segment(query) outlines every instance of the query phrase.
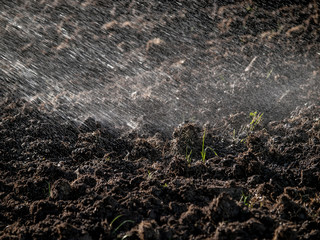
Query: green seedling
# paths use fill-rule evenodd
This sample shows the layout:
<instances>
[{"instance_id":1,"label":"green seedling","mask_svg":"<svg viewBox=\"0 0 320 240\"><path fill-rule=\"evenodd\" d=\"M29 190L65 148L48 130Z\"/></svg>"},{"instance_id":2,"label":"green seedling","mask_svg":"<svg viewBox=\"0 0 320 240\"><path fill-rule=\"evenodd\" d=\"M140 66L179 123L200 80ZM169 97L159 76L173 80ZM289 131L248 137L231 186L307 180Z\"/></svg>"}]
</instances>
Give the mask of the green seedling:
<instances>
[{"instance_id":1,"label":"green seedling","mask_svg":"<svg viewBox=\"0 0 320 240\"><path fill-rule=\"evenodd\" d=\"M225 80L224 76L223 75L219 75L220 80L224 82Z\"/></svg>"},{"instance_id":2,"label":"green seedling","mask_svg":"<svg viewBox=\"0 0 320 240\"><path fill-rule=\"evenodd\" d=\"M109 152L105 154L104 157L103 157L106 162L107 162L111 160L111 156L110 155L114 152Z\"/></svg>"},{"instance_id":3,"label":"green seedling","mask_svg":"<svg viewBox=\"0 0 320 240\"><path fill-rule=\"evenodd\" d=\"M259 113L256 111L254 112L250 112L250 116L252 119L250 123L250 131L254 131L255 127L259 124L261 123L262 119L263 113Z\"/></svg>"},{"instance_id":4,"label":"green seedling","mask_svg":"<svg viewBox=\"0 0 320 240\"><path fill-rule=\"evenodd\" d=\"M149 169L148 172L148 179L152 179L153 174Z\"/></svg>"},{"instance_id":5,"label":"green seedling","mask_svg":"<svg viewBox=\"0 0 320 240\"><path fill-rule=\"evenodd\" d=\"M189 153L188 151L188 147L186 147L186 159L188 163L188 165L190 165L192 160L191 158L192 150L192 148Z\"/></svg>"},{"instance_id":6,"label":"green seedling","mask_svg":"<svg viewBox=\"0 0 320 240\"><path fill-rule=\"evenodd\" d=\"M236 129L233 129L232 138L234 143L237 143L245 141L246 140L241 138L243 137L241 137L243 133L245 133L247 137L248 133L248 128L247 130L246 126L242 125L238 131L237 133Z\"/></svg>"},{"instance_id":7,"label":"green seedling","mask_svg":"<svg viewBox=\"0 0 320 240\"><path fill-rule=\"evenodd\" d=\"M257 125L259 125L262 121L262 119L263 113L259 113L256 111L254 112L250 112L249 116L251 117L251 123L250 121L249 125L244 131L246 135L247 136L239 141L242 143L246 143L246 141L249 135L249 133L254 131Z\"/></svg>"},{"instance_id":8,"label":"green seedling","mask_svg":"<svg viewBox=\"0 0 320 240\"><path fill-rule=\"evenodd\" d=\"M112 235L115 235L116 233L124 224L129 223L134 223L134 221L132 220L125 220L119 224L112 232ZM121 215L116 216L111 222L109 225L110 229L112 229L113 223L118 219L122 217L124 215L119 214Z\"/></svg>"},{"instance_id":9,"label":"green seedling","mask_svg":"<svg viewBox=\"0 0 320 240\"><path fill-rule=\"evenodd\" d=\"M271 69L268 73L266 77L267 80L271 75L273 71L273 69Z\"/></svg>"},{"instance_id":10,"label":"green seedling","mask_svg":"<svg viewBox=\"0 0 320 240\"><path fill-rule=\"evenodd\" d=\"M250 197L250 195L245 195L242 191L241 199L240 197L240 202L241 202L245 205L249 207L251 207L251 204L249 199Z\"/></svg>"},{"instance_id":11,"label":"green seedling","mask_svg":"<svg viewBox=\"0 0 320 240\"><path fill-rule=\"evenodd\" d=\"M204 129L204 132L202 140L202 148L201 155L203 163L205 162L207 150L209 149L217 156L218 156L216 152L210 147L206 147L205 149L204 145L205 146L204 142L205 144L205 138L206 132Z\"/></svg>"}]
</instances>

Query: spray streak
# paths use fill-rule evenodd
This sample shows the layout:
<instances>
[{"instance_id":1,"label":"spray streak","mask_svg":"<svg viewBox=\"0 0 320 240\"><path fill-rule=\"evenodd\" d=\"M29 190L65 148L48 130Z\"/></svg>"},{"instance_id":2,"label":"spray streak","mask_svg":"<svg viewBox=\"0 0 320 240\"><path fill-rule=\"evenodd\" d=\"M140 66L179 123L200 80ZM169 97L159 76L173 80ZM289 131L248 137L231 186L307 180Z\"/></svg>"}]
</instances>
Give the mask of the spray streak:
<instances>
[{"instance_id":1,"label":"spray streak","mask_svg":"<svg viewBox=\"0 0 320 240\"><path fill-rule=\"evenodd\" d=\"M149 1L147 9L134 5L124 11L123 7L96 6L96 2L81 4L71 1L65 5L57 1L53 4L43 1L30 3L32 7L21 4L14 7L8 5L0 12L0 17L6 26L0 33L2 50L0 57L1 73L4 80L0 87L5 94L16 94L27 97L29 100L42 103L65 117L82 121L89 116L123 127L138 128L146 124L167 131L184 120L215 121L239 111L250 112L257 109L267 117L279 119L297 106L314 100L318 97L308 93L311 88L315 91L320 87L313 74L319 67L319 61L310 65L311 58L320 55L304 49L315 49L318 45L310 40L304 40L303 33L293 39L288 37L287 32L295 27L279 17L281 9L269 11L258 6L250 8L243 19L231 17L234 10L240 11L243 5L230 6L219 3L204 7L194 3L187 7L170 3L158 7L158 1ZM265 15L270 24L256 26L246 20L257 14ZM304 55L296 57L289 47L294 44L297 38L302 41L295 47L304 51ZM275 33L279 40L273 40L273 35L267 35L270 28L278 28L271 23L275 19L282 24ZM307 19L316 13L310 10L305 15ZM293 19L292 23L299 22L305 19ZM309 25L310 29L317 29L317 25ZM297 11L293 5L290 11ZM242 24L236 24L235 19Z\"/></svg>"}]
</instances>

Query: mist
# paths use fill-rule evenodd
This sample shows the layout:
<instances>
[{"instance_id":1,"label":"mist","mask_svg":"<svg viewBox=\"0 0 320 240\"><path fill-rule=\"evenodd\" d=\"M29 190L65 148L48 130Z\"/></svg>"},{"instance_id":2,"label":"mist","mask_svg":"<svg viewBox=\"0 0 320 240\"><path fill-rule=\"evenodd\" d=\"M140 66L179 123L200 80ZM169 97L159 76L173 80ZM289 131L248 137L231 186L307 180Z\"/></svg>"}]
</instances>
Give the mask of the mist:
<instances>
[{"instance_id":1,"label":"mist","mask_svg":"<svg viewBox=\"0 0 320 240\"><path fill-rule=\"evenodd\" d=\"M279 120L288 116L290 112L302 106L319 103L319 61L320 55L319 40L319 4L315 1L292 2L278 6L257 1L186 1L60 1L1 1L0 6L0 92L1 96L11 96L22 97L48 111L59 115L65 119L81 122L90 117L122 129L142 129L149 131L170 132L178 124L188 121L213 124L231 116L241 113L243 117L254 111L262 112L266 121Z\"/></svg>"}]
</instances>

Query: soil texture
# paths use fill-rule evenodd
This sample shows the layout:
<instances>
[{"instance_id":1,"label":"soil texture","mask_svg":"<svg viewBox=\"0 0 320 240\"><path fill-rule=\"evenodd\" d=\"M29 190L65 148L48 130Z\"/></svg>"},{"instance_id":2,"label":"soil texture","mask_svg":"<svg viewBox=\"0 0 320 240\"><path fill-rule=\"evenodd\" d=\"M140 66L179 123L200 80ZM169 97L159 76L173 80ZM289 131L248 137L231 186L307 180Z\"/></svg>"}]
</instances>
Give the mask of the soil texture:
<instances>
[{"instance_id":1,"label":"soil texture","mask_svg":"<svg viewBox=\"0 0 320 240\"><path fill-rule=\"evenodd\" d=\"M100 1L96 0L16 1L0 0L0 47L4 48L0 53L0 177L0 239L80 239L84 240L105 239L261 239L281 240L298 239L320 239L320 186L319 21L319 3L315 1L180 1ZM103 122L99 111L86 111L91 108L97 110L103 93L109 95L103 100L111 106L118 105ZM126 75L135 76L129 67L146 71L145 83L151 85L147 89L132 80L128 86ZM115 62L105 63L102 55L92 58L92 46L111 50ZM135 118L132 130L122 126L121 115L127 113ZM201 72L208 73L211 66L218 72L214 83ZM166 101L156 91L180 98L181 102ZM191 116L206 118L216 114L216 118L206 123L193 121ZM191 94L188 89L197 79L204 79ZM263 74L254 67L257 62L265 63ZM166 105L176 107L172 115L166 116ZM120 50L122 65L113 64L120 60L113 55ZM90 115L82 122L77 121L77 115ZM64 84L71 84L66 92L59 92ZM97 98L85 99L95 89ZM185 109L194 109L187 112L186 121L181 121ZM114 68L111 72L102 71L108 64ZM201 94L206 97L205 104L199 104ZM245 63L245 69L237 68L237 62ZM156 76L156 68L164 77L160 80ZM127 103L134 104L129 108L120 108ZM46 77L53 80L43 85ZM207 93L216 88L214 96ZM226 108L224 115L217 109ZM106 88L105 80L112 79ZM107 15L112 21L100 17ZM81 108L86 101L89 107ZM75 49L81 52L73 56ZM18 14L26 11L29 15Z\"/></svg>"},{"instance_id":2,"label":"soil texture","mask_svg":"<svg viewBox=\"0 0 320 240\"><path fill-rule=\"evenodd\" d=\"M0 142L0 174L0 225L1 239L114 239L118 238L133 239L320 239L320 155L320 107L314 106L300 109L284 120L271 122L263 127L258 124L252 129L253 124L243 127L241 136L233 134L231 125L235 120L230 118L226 125L216 128L208 126L200 127L193 123L186 123L176 128L171 138L167 139L159 133L141 136L134 132L118 133L89 117L80 127L75 123L62 121L59 117L45 113L23 100L6 99L1 101ZM201 153L206 153L204 159Z\"/></svg>"}]
</instances>

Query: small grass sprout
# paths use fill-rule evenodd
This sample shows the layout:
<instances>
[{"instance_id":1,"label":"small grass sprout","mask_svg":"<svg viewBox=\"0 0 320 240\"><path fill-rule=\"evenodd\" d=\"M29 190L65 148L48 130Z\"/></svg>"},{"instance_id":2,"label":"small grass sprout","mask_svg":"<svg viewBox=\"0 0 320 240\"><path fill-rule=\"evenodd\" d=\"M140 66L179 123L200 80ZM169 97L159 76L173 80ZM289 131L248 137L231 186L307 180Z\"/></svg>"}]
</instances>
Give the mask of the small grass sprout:
<instances>
[{"instance_id":1,"label":"small grass sprout","mask_svg":"<svg viewBox=\"0 0 320 240\"><path fill-rule=\"evenodd\" d=\"M255 127L261 123L262 119L263 113L259 113L256 111L254 112L250 112L250 116L252 119L249 125L250 127L249 126L250 131L254 131Z\"/></svg>"},{"instance_id":2,"label":"small grass sprout","mask_svg":"<svg viewBox=\"0 0 320 240\"><path fill-rule=\"evenodd\" d=\"M202 148L201 155L203 164L204 163L206 159L206 154L208 149L209 149L217 156L218 156L216 152L210 147L206 147L205 149L205 139L206 131L205 129L203 134L202 141Z\"/></svg>"},{"instance_id":3,"label":"small grass sprout","mask_svg":"<svg viewBox=\"0 0 320 240\"><path fill-rule=\"evenodd\" d=\"M149 169L148 172L148 179L152 179L153 173L153 171L152 173Z\"/></svg>"},{"instance_id":4,"label":"small grass sprout","mask_svg":"<svg viewBox=\"0 0 320 240\"><path fill-rule=\"evenodd\" d=\"M115 235L116 233L124 224L129 223L134 223L134 221L132 220L125 220L119 224L112 232L112 235ZM123 216L124 215L119 214L121 215L116 216L111 222L109 225L110 229L112 229L112 227L115 221Z\"/></svg>"},{"instance_id":5,"label":"small grass sprout","mask_svg":"<svg viewBox=\"0 0 320 240\"><path fill-rule=\"evenodd\" d=\"M259 125L262 121L262 119L263 113L259 113L256 111L254 112L250 112L249 116L251 117L251 121L244 132L245 132L246 137L240 140L241 143L246 143L246 141L249 135L249 133L254 131L257 125Z\"/></svg>"},{"instance_id":6,"label":"small grass sprout","mask_svg":"<svg viewBox=\"0 0 320 240\"><path fill-rule=\"evenodd\" d=\"M266 77L267 80L271 75L273 71L273 69L271 69L268 73Z\"/></svg>"},{"instance_id":7,"label":"small grass sprout","mask_svg":"<svg viewBox=\"0 0 320 240\"><path fill-rule=\"evenodd\" d=\"M192 150L192 148L188 153L188 145L186 148L186 159L188 163L188 165L190 165L192 160L191 158Z\"/></svg>"},{"instance_id":8,"label":"small grass sprout","mask_svg":"<svg viewBox=\"0 0 320 240\"><path fill-rule=\"evenodd\" d=\"M251 207L250 196L251 195L245 195L242 191L241 199L240 197L240 202L241 202L245 205L249 207Z\"/></svg>"},{"instance_id":9,"label":"small grass sprout","mask_svg":"<svg viewBox=\"0 0 320 240\"><path fill-rule=\"evenodd\" d=\"M110 152L106 153L103 157L104 161L109 162L111 159L111 155L115 152Z\"/></svg>"}]
</instances>

